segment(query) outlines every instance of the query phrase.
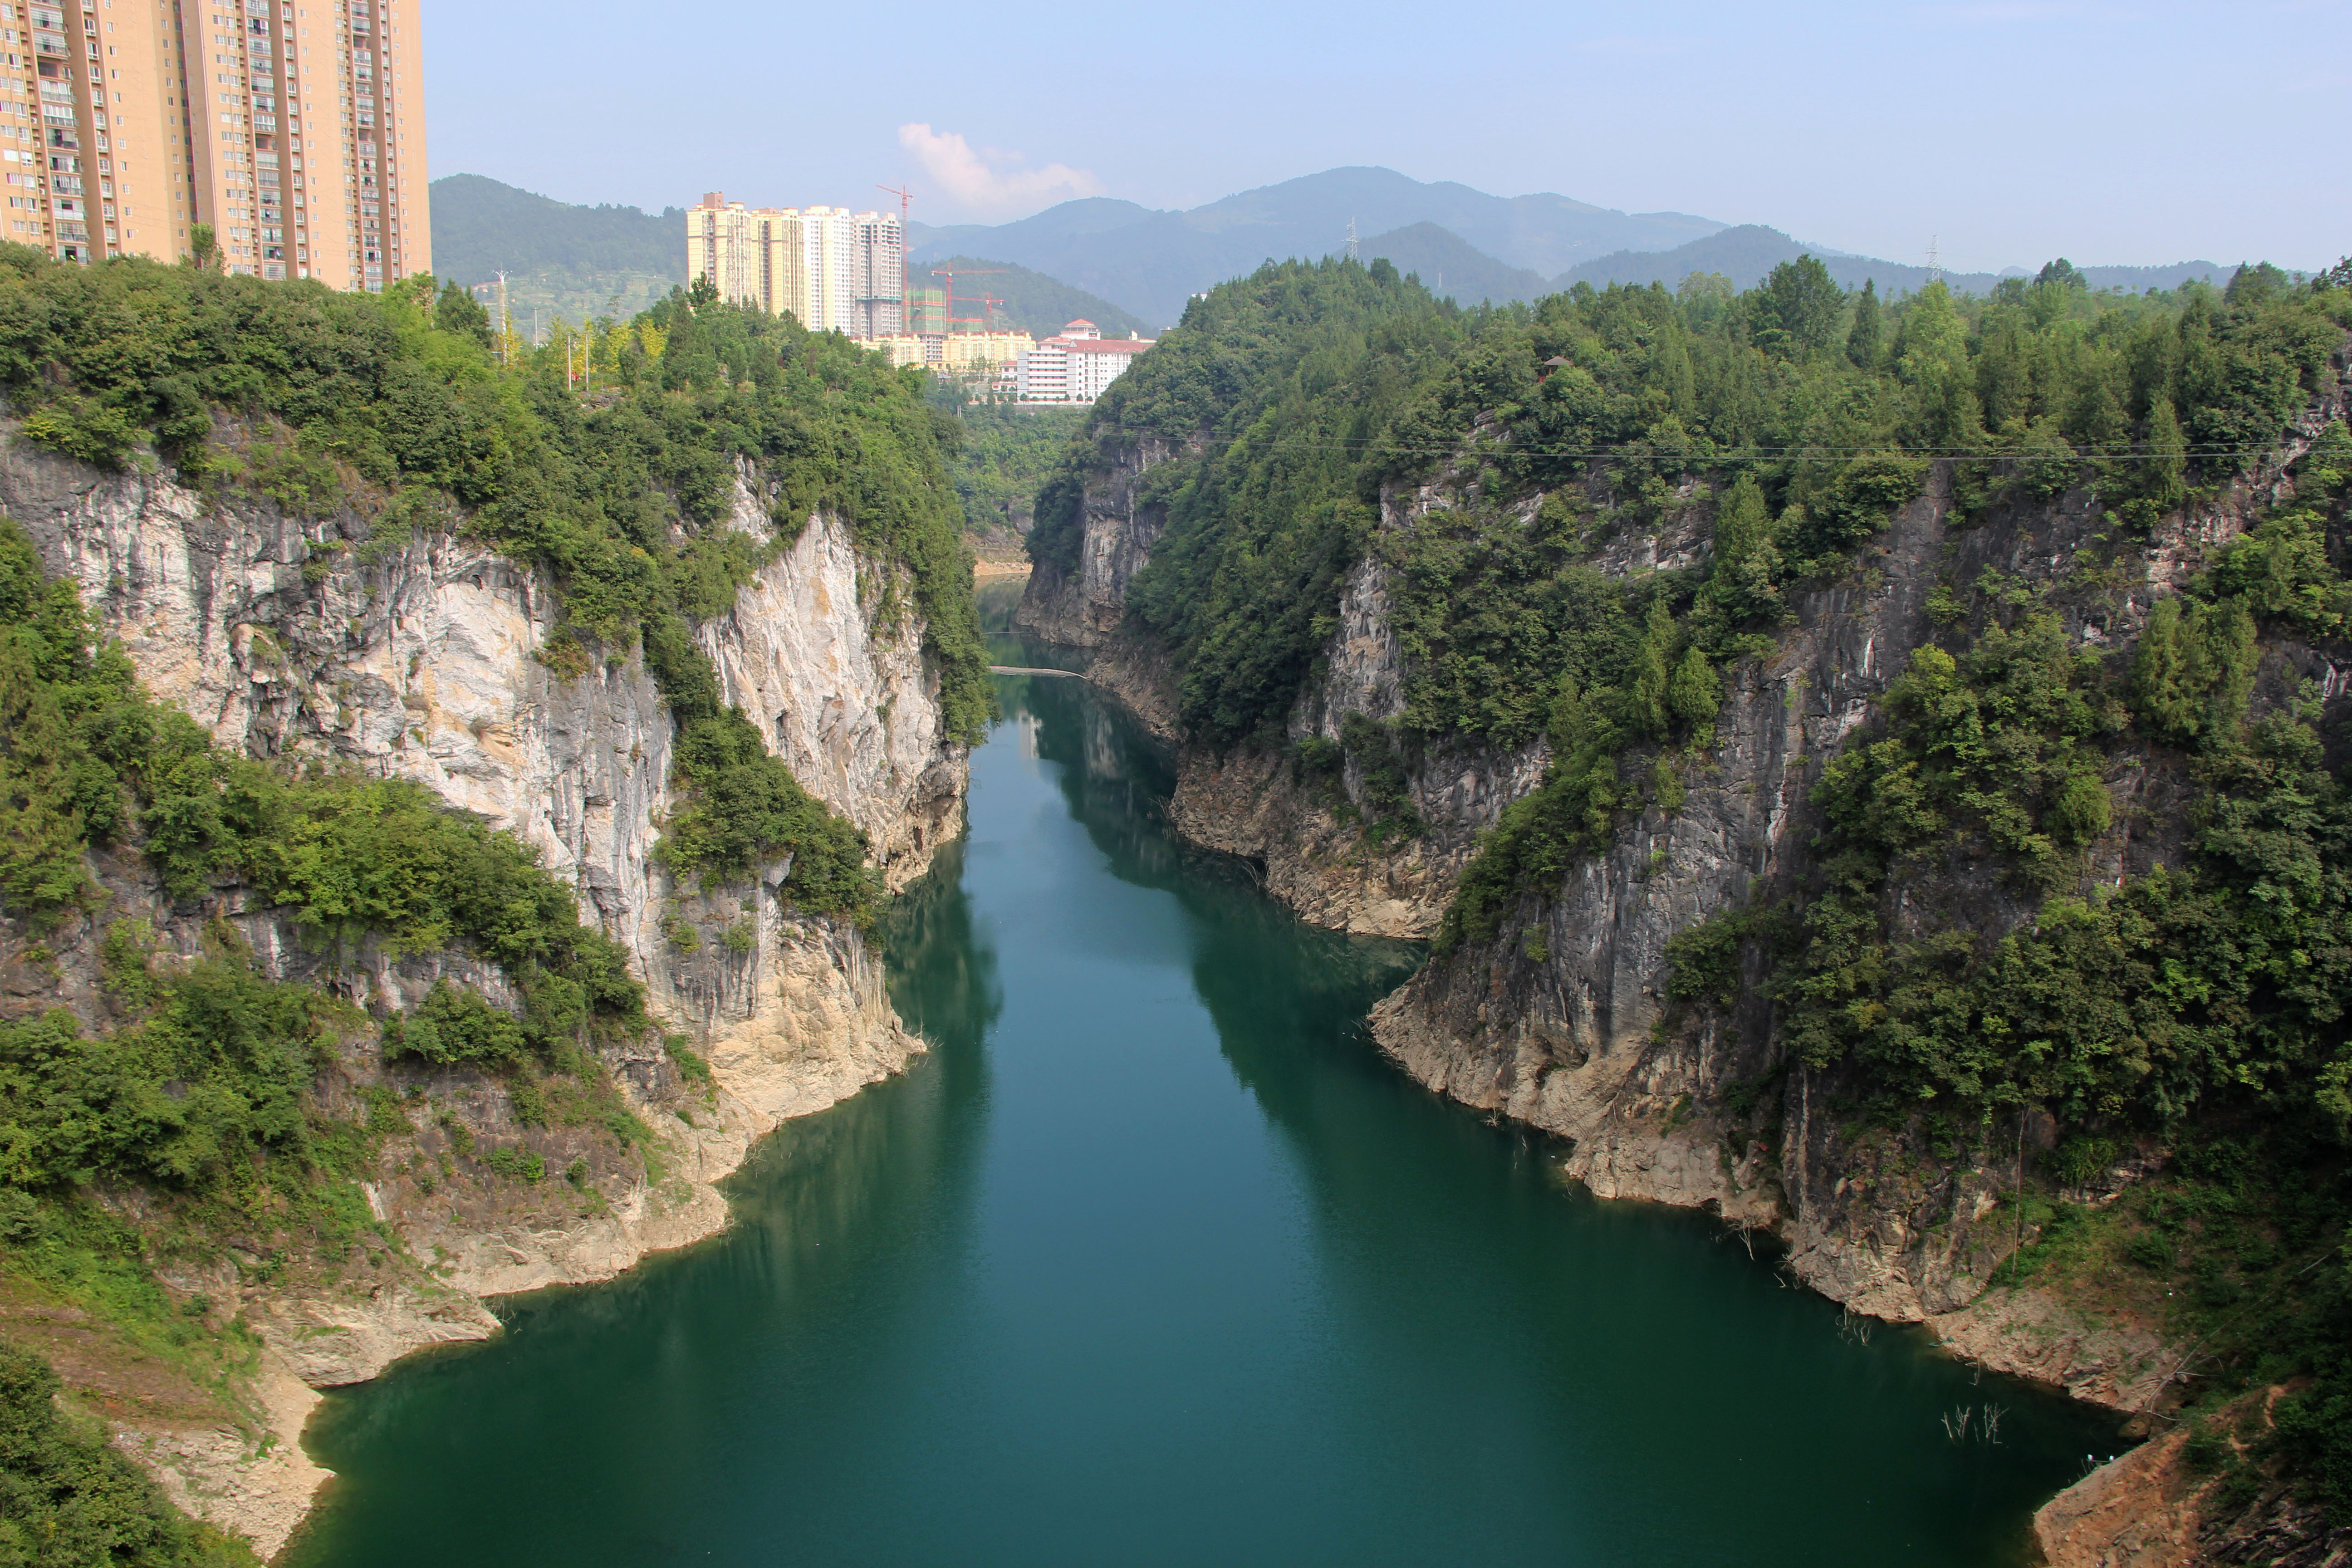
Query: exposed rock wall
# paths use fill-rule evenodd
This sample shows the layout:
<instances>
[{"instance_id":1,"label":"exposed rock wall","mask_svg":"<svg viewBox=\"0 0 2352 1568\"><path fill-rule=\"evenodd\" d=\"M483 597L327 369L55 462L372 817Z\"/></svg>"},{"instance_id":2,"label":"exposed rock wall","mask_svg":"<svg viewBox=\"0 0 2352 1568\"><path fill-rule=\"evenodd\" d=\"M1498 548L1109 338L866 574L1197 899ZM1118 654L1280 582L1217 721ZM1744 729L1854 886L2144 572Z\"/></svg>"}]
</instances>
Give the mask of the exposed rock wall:
<instances>
[{"instance_id":1,"label":"exposed rock wall","mask_svg":"<svg viewBox=\"0 0 2352 1568\"><path fill-rule=\"evenodd\" d=\"M1048 640L1076 647L1098 647L1116 640L1123 620L1127 585L1145 563L1166 522L1166 506L1145 494L1144 476L1180 448L1160 437L1148 435L1115 450L1088 476L1082 500L1081 539L1074 568L1042 563L1032 574L1015 618L1016 625Z\"/></svg>"},{"instance_id":2,"label":"exposed rock wall","mask_svg":"<svg viewBox=\"0 0 2352 1568\"><path fill-rule=\"evenodd\" d=\"M1125 626L1123 595L1164 528L1164 510L1137 500L1142 475L1170 453L1148 440L1090 476L1085 490L1079 567L1074 574L1042 567L1030 580L1015 624L1048 640L1093 649L1088 678L1132 708L1154 735L1181 746L1171 816L1180 831L1205 846L1256 859L1265 868L1265 890L1313 923L1360 933L1417 938L1433 931L1479 835L1540 778L1549 755L1541 742L1516 751L1450 746L1412 760L1407 785L1424 831L1390 845L1366 834L1357 813L1341 808L1365 795L1362 763L1348 763L1339 798L1301 785L1286 755L1246 745L1227 752L1183 743L1174 675L1166 655ZM1336 742L1351 712L1385 723L1403 711L1402 654L1389 609L1393 574L1376 556L1360 563L1349 574L1318 679L1302 692L1285 727L1292 743L1315 736ZM1393 529L1450 497L1434 486L1384 496L1383 526Z\"/></svg>"},{"instance_id":3,"label":"exposed rock wall","mask_svg":"<svg viewBox=\"0 0 2352 1568\"><path fill-rule=\"evenodd\" d=\"M1265 867L1265 889L1311 923L1363 934L1423 938L1435 930L1480 833L1495 825L1505 806L1539 783L1549 751L1542 742L1516 750L1448 746L1414 758L1406 766L1406 787L1424 830L1390 845L1365 832L1354 811L1343 821L1341 806L1366 798L1364 763L1347 760L1338 793L1303 786L1289 758L1248 746L1223 755L1191 747L1183 758L1171 815L1180 830L1207 846L1257 859ZM1402 652L1391 613L1391 573L1376 556L1357 563L1342 594L1337 627L1324 650L1320 678L1301 693L1286 724L1292 743L1314 737L1337 744L1350 713L1386 724L1404 712ZM1432 491L1384 503L1384 520L1392 528L1431 502Z\"/></svg>"},{"instance_id":4,"label":"exposed rock wall","mask_svg":"<svg viewBox=\"0 0 2352 1568\"><path fill-rule=\"evenodd\" d=\"M328 1094L394 1088L433 1114L387 1142L368 1202L428 1269L384 1259L369 1277L243 1284L236 1268L205 1285L244 1305L271 1347L278 1458L257 1453L226 1431L125 1432L122 1446L152 1458L175 1496L275 1551L323 1474L299 1459L300 1386L364 1380L412 1348L496 1331L481 1296L611 1277L650 1250L688 1243L724 1226L727 1207L713 1187L764 1131L898 1071L920 1047L890 1009L877 961L853 929L792 910L782 896L782 865L740 888L682 889L652 855L667 805L672 726L653 679L634 650L568 679L540 659L559 623L555 595L537 574L469 541L432 533L379 551L358 513L301 522L264 500L207 498L152 474L105 475L10 440L0 453L0 505L35 537L50 569L75 577L105 631L121 638L151 691L197 717L222 744L264 756L316 756L415 782L529 844L583 894L583 913L627 947L654 1016L709 1062L709 1083L687 1082L658 1044L606 1046L604 1065L656 1142L654 1163L615 1160L593 1128L527 1126L501 1086L469 1075L384 1069L370 1038L349 1043ZM837 521L821 515L698 635L730 702L742 707L809 790L865 829L891 887L912 881L960 826L967 759L947 741L917 621L893 566L858 554ZM147 913L166 952L198 953L205 920L226 917L273 976L310 981L361 1004L412 1005L446 972L500 999L503 978L460 955L320 954L287 921L231 890L178 910L160 902L129 862L103 868L119 913ZM62 1001L102 1022L93 931L59 939L52 980L0 1002L17 1010ZM530 1149L552 1176L586 1162L583 1180L517 1186L451 1178L450 1151L479 1144ZM739 483L736 527L761 531L765 510Z\"/></svg>"}]
</instances>

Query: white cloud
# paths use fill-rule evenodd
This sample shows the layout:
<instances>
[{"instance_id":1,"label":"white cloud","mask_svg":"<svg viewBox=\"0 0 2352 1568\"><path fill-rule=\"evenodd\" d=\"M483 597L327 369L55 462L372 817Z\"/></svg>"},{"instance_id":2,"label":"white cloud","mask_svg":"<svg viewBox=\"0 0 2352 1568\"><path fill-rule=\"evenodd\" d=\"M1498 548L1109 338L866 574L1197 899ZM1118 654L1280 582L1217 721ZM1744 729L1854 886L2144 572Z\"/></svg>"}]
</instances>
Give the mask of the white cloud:
<instances>
[{"instance_id":1,"label":"white cloud","mask_svg":"<svg viewBox=\"0 0 2352 1568\"><path fill-rule=\"evenodd\" d=\"M913 155L950 204L984 216L1002 216L1076 197L1101 195L1104 184L1092 173L1057 163L1033 169L1020 167L1022 154L992 148L972 148L960 132L937 132L927 123L907 123L898 129L900 144Z\"/></svg>"}]
</instances>

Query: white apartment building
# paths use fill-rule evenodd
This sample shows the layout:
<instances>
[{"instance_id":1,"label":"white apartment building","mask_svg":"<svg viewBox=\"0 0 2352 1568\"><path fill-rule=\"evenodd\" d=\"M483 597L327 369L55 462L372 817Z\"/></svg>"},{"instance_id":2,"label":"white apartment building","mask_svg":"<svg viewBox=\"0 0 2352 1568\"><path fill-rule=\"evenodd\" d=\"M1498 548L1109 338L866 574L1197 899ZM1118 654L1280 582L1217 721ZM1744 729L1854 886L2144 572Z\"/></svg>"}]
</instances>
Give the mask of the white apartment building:
<instances>
[{"instance_id":1,"label":"white apartment building","mask_svg":"<svg viewBox=\"0 0 2352 1568\"><path fill-rule=\"evenodd\" d=\"M695 278L708 278L724 299L755 303L772 313L791 313L813 331L835 331L866 341L898 334L904 328L904 238L898 215L820 205L803 208L756 209L713 191L687 213L689 267Z\"/></svg>"},{"instance_id":2,"label":"white apartment building","mask_svg":"<svg viewBox=\"0 0 2352 1568\"><path fill-rule=\"evenodd\" d=\"M1015 372L1016 397L1023 402L1067 402L1068 362L1066 339L1058 336L1039 342L1035 347L1017 356Z\"/></svg>"},{"instance_id":3,"label":"white apartment building","mask_svg":"<svg viewBox=\"0 0 2352 1568\"><path fill-rule=\"evenodd\" d=\"M1082 319L1067 323L1059 335L1043 341L1018 359L1015 374L1016 395L1020 401L1092 403L1141 353L1149 350L1157 340L1103 338L1094 323Z\"/></svg>"}]
</instances>

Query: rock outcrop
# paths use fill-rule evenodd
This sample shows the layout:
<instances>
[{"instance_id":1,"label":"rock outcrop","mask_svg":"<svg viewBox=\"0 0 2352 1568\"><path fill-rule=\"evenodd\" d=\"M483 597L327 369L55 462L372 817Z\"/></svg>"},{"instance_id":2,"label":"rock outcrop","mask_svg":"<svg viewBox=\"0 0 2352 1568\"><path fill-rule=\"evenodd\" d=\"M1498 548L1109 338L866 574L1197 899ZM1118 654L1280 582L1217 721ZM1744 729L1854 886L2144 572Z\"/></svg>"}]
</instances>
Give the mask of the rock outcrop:
<instances>
[{"instance_id":1,"label":"rock outcrop","mask_svg":"<svg viewBox=\"0 0 2352 1568\"><path fill-rule=\"evenodd\" d=\"M1549 755L1541 741L1519 749L1442 746L1406 763L1407 791L1422 831L1391 840L1367 831L1359 807L1367 795L1364 763L1348 759L1335 787L1303 782L1289 752L1246 745L1224 751L1185 742L1172 669L1164 653L1125 628L1123 595L1164 527L1164 509L1137 500L1141 476L1168 455L1165 446L1148 437L1112 461L1086 485L1078 571L1038 570L1025 591L1015 624L1046 639L1093 650L1088 678L1133 710L1155 736L1179 746L1178 780L1170 810L1179 830L1202 845L1260 862L1267 892L1313 923L1362 934L1424 938L1435 929L1479 834L1494 826L1504 807L1539 782ZM1403 711L1402 652L1389 612L1393 574L1374 555L1350 572L1317 679L1300 696L1285 723L1287 748L1314 738L1339 745L1349 714L1387 724ZM1383 496L1383 527L1393 530L1450 497L1435 485ZM1658 541L1639 542L1654 566ZM1696 548L1685 537L1665 548Z\"/></svg>"},{"instance_id":2,"label":"rock outcrop","mask_svg":"<svg viewBox=\"0 0 2352 1568\"><path fill-rule=\"evenodd\" d=\"M2101 650L2128 647L2155 604L2293 488L2286 468L2347 405L2346 354L2337 353L2334 381L2280 449L2232 485L2166 520L2145 543L2115 548L2115 520L2087 490L2014 506L1966 528L1954 526L1950 469L1941 465L1843 577L1799 586L1776 651L1727 669L1725 700L1702 766L1678 761L1681 801L1624 820L1611 844L1512 910L1495 936L1434 961L1372 1014L1379 1046L1429 1088L1561 1136L1567 1169L1601 1194L1701 1206L1786 1243L1790 1274L1862 1313L1927 1324L1953 1352L2119 1411L2159 1406L2181 1358L2148 1327L2088 1316L2042 1291L1994 1286L2021 1234L1995 1210L2018 1176L2004 1160L1956 1163L1853 1126L1834 1110L1841 1088L1782 1060L1756 952L1733 1015L1669 1002L1667 940L1711 917L1771 904L1801 885L1821 823L1810 796L1824 768L1932 635L1937 587L2053 595L2071 637ZM1191 837L1263 863L1267 889L1318 925L1410 936L1433 931L1480 832L1541 780L1548 759L1540 743L1517 753L1412 757L1405 786L1427 832L1404 845L1381 847L1356 826L1364 779L1353 757L1338 786L1303 784L1293 763L1261 751L1184 749L1173 818ZM1096 649L1093 675L1180 743L1173 671L1144 636L1121 623L1120 594L1157 540L1160 520L1134 503L1140 454L1101 468L1087 494L1079 571L1033 580L1022 624L1044 636ZM1402 665L1378 540L1346 584L1334 632L1286 724L1288 741L1339 741L1349 714L1385 722L1402 711ZM2190 784L2175 760L2121 753L2107 778L2115 826L2087 849L2084 886L2109 885L2179 858ZM1959 867L1938 881L1896 890L1895 930L1917 935L1953 917L1995 931L2017 925L2037 900L1979 868ZM1704 504L1682 495L1649 525L1603 540L1591 563L1618 576L1703 562L1711 531ZM2263 655L2263 701L2314 690L2333 703L2352 681L2312 649L2273 641ZM2180 1562L2194 1524L2156 1520L2130 1550L2053 1562ZM1451 475L1429 489L1382 495L1383 536L1430 506L1475 500L1475 486ZM2084 1518L2114 1516L2108 1497L2136 1486L2101 1473L2077 1489ZM2305 1547L2328 1536L2300 1516L2264 1527ZM2144 1468L2175 1464L2176 1446L2132 1461ZM2106 1528L2077 1521L2061 1531L2080 1542ZM1596 490L1577 510L1606 513L1611 498ZM2097 586L2070 577L2105 560Z\"/></svg>"},{"instance_id":3,"label":"rock outcrop","mask_svg":"<svg viewBox=\"0 0 2352 1568\"><path fill-rule=\"evenodd\" d=\"M1148 436L1118 447L1088 475L1080 500L1080 536L1074 563L1039 563L1027 583L1016 623L1048 640L1072 647L1100 647L1117 641L1123 622L1128 584L1147 561L1167 521L1166 502L1149 496L1146 475L1181 448L1160 437Z\"/></svg>"},{"instance_id":4,"label":"rock outcrop","mask_svg":"<svg viewBox=\"0 0 2352 1568\"><path fill-rule=\"evenodd\" d=\"M654 1016L690 1049L690 1059L645 1041L600 1047L617 1102L649 1132L653 1159L614 1159L610 1138L520 1115L503 1087L473 1075L385 1069L370 1038L348 1042L324 1092L359 1100L389 1089L420 1112L387 1140L367 1199L411 1255L340 1278L211 1280L219 1299L241 1301L270 1348L272 1453L224 1431L123 1432L121 1446L150 1458L177 1499L275 1551L322 1475L299 1458L300 1388L367 1379L412 1348L495 1332L482 1296L609 1278L644 1255L718 1231L727 1208L714 1188L761 1133L899 1070L921 1047L889 1007L877 960L853 928L798 912L782 896L783 865L739 888L682 888L653 855L668 802L673 724L636 650L597 661L561 637L558 596L538 574L448 531L388 538L356 510L307 522L258 498L203 495L152 473L104 474L12 441L0 455L0 505L34 536L50 570L71 577L153 695L195 716L221 744L263 757L313 758L413 781L529 845L581 894L582 914L627 948ZM967 759L948 739L901 569L857 552L842 523L820 514L698 634L729 702L742 708L809 791L864 829L891 888L911 882L961 826ZM199 906L172 907L131 863L101 868L120 915L146 916L166 959L202 952L206 921L226 920L273 978L307 980L364 1005L412 1005L446 973L500 1001L504 977L462 956L317 952L285 917L225 888ZM61 1001L100 1022L94 931L54 942L53 983L11 1001L17 1009ZM501 1184L456 1176L450 1153L479 1145L528 1150L550 1180ZM734 526L764 535L765 510L739 480ZM708 1063L707 1081L680 1072L686 1059Z\"/></svg>"}]
</instances>

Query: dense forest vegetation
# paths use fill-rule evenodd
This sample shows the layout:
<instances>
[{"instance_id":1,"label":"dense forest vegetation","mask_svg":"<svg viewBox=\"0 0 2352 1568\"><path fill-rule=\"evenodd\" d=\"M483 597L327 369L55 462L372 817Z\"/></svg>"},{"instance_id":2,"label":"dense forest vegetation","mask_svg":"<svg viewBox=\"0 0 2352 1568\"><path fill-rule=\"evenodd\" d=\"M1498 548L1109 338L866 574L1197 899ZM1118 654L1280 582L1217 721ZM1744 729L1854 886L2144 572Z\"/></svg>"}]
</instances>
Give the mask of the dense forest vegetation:
<instances>
[{"instance_id":1,"label":"dense forest vegetation","mask_svg":"<svg viewBox=\"0 0 2352 1568\"><path fill-rule=\"evenodd\" d=\"M1025 408L969 400L949 384L942 384L932 395L953 412L959 421L958 444L950 465L953 481L962 505L966 531L974 537L993 532L1026 533L1039 490L1055 471L1090 413L1085 406Z\"/></svg>"},{"instance_id":2,"label":"dense forest vegetation","mask_svg":"<svg viewBox=\"0 0 2352 1568\"><path fill-rule=\"evenodd\" d=\"M24 531L0 519L0 902L21 964L54 964L44 941L79 926L102 941L107 1019L95 1029L61 1008L0 1026L0 1283L85 1309L111 1334L234 1407L254 1342L222 1312L190 1313L147 1272L147 1257L236 1243L268 1259L397 1249L352 1184L406 1116L388 1095L337 1115L312 1090L342 1040L380 1026L385 1056L503 1074L520 1116L603 1127L627 1151L648 1140L588 1047L648 1026L624 951L580 920L575 897L523 847L406 783L226 753L189 717L146 697L121 649L103 640L72 583L47 580ZM565 679L640 645L677 723L673 810L657 852L684 878L726 882L789 852L788 895L803 909L866 922L880 900L862 834L805 793L720 688L692 632L824 510L894 572L870 575L885 626L918 616L952 739L975 739L992 713L948 458L956 426L926 402L924 381L831 337L685 290L581 343L499 353L484 312L461 290L423 279L375 298L128 259L85 269L0 246L0 379L26 440L106 468L170 467L182 481L223 500L257 490L299 518L359 514L366 529L331 528L306 573L378 564L421 530L458 530L547 571L561 593L562 626L541 657ZM133 867L175 898L232 878L285 910L329 950L371 937L399 953L462 950L499 967L520 1002L513 1015L446 982L412 1016L368 1021L315 989L263 977L229 926L216 922L194 962L157 960L155 932L116 913L92 866ZM49 1502L5 1500L0 1552L41 1562L228 1562L216 1537L185 1529L22 1399L47 1400L42 1372L0 1366L13 1477L57 1476ZM148 1194L138 1231L93 1194L135 1187ZM751 533L736 526L740 480L764 511Z\"/></svg>"},{"instance_id":3,"label":"dense forest vegetation","mask_svg":"<svg viewBox=\"0 0 2352 1568\"><path fill-rule=\"evenodd\" d=\"M60 1381L37 1356L0 1343L0 1568L251 1568L257 1560L247 1546L177 1512L131 1458L113 1448L100 1420L60 1412L53 1403Z\"/></svg>"},{"instance_id":4,"label":"dense forest vegetation","mask_svg":"<svg viewBox=\"0 0 2352 1568\"><path fill-rule=\"evenodd\" d=\"M651 215L633 206L602 204L593 206L562 202L476 174L459 173L434 180L430 186L434 260L440 276L462 286L488 282L500 272L646 275L681 286L688 280L685 210L675 206Z\"/></svg>"},{"instance_id":5,"label":"dense forest vegetation","mask_svg":"<svg viewBox=\"0 0 2352 1568\"><path fill-rule=\"evenodd\" d=\"M665 850L681 871L735 878L759 858L794 850L793 895L810 909L859 912L871 906L856 831L808 798L741 718L719 704L715 673L692 639L689 622L724 612L763 559L790 545L816 509L840 515L861 548L906 567L911 603L884 605L886 624L908 609L920 616L950 736L975 739L992 710L955 500L943 466L953 428L925 404L921 372L896 372L837 337L682 290L631 323L609 323L586 343L598 383L583 396L561 344L499 363L481 309L454 287L431 299L431 283L371 299L133 261L92 270L46 264L31 250L0 247L0 382L24 414L26 437L103 467L125 464L146 438L192 482L250 483L294 510L324 516L352 496L387 497L362 552L389 549L417 526L458 526L550 571L562 590L566 620L549 656L584 670L591 652L640 639L680 728L677 778L689 801L672 822ZM277 433L247 459L226 457L210 439L215 411L226 407ZM770 515L762 541L730 526L739 464L751 465Z\"/></svg>"},{"instance_id":6,"label":"dense forest vegetation","mask_svg":"<svg viewBox=\"0 0 2352 1568\"><path fill-rule=\"evenodd\" d=\"M1978 298L1848 292L1803 258L1743 293L1706 275L1664 287L1578 288L1527 307L1459 311L1381 265L1274 266L1211 295L1111 392L1041 501L1031 552L1047 574L1074 566L1081 476L1105 453L1146 433L1204 442L1149 473L1143 500L1166 504L1167 529L1128 595L1131 626L1175 656L1182 721L1201 744L1292 751L1302 780L1337 776L1328 742L1289 743L1285 724L1334 627L1340 583L1367 557L1387 565L1406 709L1392 726L1351 719L1338 750L1362 764L1360 810L1376 838L1415 831L1403 766L1434 748L1549 746L1544 780L1481 842L1437 938L1438 955L1505 934L1639 807L1678 808L1711 743L1728 666L1775 648L1800 591L1860 572L1864 547L1935 476L1950 489L1954 527L1990 526L2072 494L2105 510L2098 547L2044 584L1945 584L1929 605L1939 629L1814 792L1826 828L1812 879L1780 903L1728 912L1675 939L1669 989L1684 1005L1727 1005L1740 986L1740 952L1763 951L1782 1066L1732 1099L1768 1116L1786 1072L1823 1074L1861 1137L1875 1126L1958 1162L2043 1113L2058 1140L2026 1205L2039 1239L2009 1268L2115 1293L2139 1280L2171 1332L2197 1345L2200 1410L2254 1382L2306 1379L2256 1457L2352 1521L2351 1057L2343 1004L2352 956L2352 814L2336 736L2313 692L2257 695L2264 639L2342 643L2352 596L2342 574L2352 442L2338 422L2296 466L2294 494L2152 616L2135 647L2109 654L2067 635L2066 610L2105 592L2161 521L2274 454L2335 375L2352 321L2352 265L2302 281L2263 266L2170 293L2095 292L2063 261ZM2085 887L2084 847L2111 827L2117 767L2178 768L2196 802L2182 860L2117 887ZM1927 939L1893 936L1893 889L1936 886L1969 865L2039 913L2019 929L1990 929L1964 900ZM2058 1195L2140 1145L2176 1151L2167 1175L2107 1210ZM1708 546L1687 565L1629 571L1619 545L1696 521ZM2199 1431L2204 1463L2238 1465L2225 1433ZM2250 1464L2230 1479L2240 1501L2264 1484ZM1382 525L1381 500L1422 500Z\"/></svg>"}]
</instances>

